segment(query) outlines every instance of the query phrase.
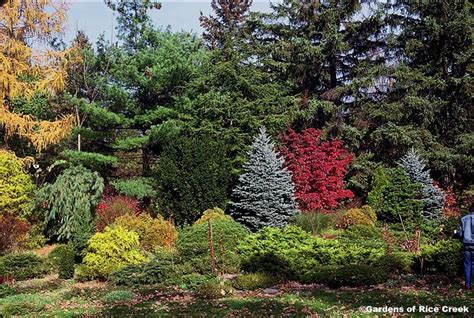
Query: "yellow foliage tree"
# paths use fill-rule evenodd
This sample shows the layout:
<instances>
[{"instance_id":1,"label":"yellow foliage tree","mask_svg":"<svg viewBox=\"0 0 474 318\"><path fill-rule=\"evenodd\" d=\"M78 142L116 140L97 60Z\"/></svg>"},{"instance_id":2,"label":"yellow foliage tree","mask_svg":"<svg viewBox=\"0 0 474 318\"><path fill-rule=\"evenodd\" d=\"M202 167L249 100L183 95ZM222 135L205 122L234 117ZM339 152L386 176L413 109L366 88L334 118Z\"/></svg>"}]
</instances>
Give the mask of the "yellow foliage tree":
<instances>
[{"instance_id":1,"label":"yellow foliage tree","mask_svg":"<svg viewBox=\"0 0 474 318\"><path fill-rule=\"evenodd\" d=\"M40 45L45 43L61 32L65 18L65 3L52 0L8 0L5 5L0 8L0 126L4 127L7 138L15 134L28 139L37 150L41 151L50 144L57 143L69 135L74 125L74 117L69 115L54 121L37 120L31 116L15 113L9 110L9 103L16 98L22 96L28 98L37 92L45 92L52 96L63 90L65 85L67 64L70 60L72 48L61 51L43 50L33 50L31 46L34 42Z\"/></svg>"}]
</instances>

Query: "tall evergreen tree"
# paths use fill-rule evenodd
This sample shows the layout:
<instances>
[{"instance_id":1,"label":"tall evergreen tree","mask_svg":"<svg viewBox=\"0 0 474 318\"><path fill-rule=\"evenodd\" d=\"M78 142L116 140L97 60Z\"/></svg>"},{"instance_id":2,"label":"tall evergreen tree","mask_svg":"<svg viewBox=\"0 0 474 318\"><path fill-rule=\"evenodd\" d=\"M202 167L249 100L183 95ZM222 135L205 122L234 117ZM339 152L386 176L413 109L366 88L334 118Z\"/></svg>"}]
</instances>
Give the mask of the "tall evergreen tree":
<instances>
[{"instance_id":1,"label":"tall evergreen tree","mask_svg":"<svg viewBox=\"0 0 474 318\"><path fill-rule=\"evenodd\" d=\"M376 13L365 19L357 18L361 8L360 2L351 0L341 1L284 0L271 5L272 12L254 14L248 22L249 28L252 32L252 42L253 50L262 66L269 69L278 74L283 81L289 80L294 83L295 92L300 93L304 101L313 98L338 102L342 101L342 86L354 77L357 65L369 58L374 59L378 39L377 35L380 30L380 20Z\"/></svg>"},{"instance_id":2,"label":"tall evergreen tree","mask_svg":"<svg viewBox=\"0 0 474 318\"><path fill-rule=\"evenodd\" d=\"M419 183L422 185L421 190L421 195L424 206L423 213L424 217L428 219L437 219L441 216L444 203L444 194L442 190L434 186L433 180L430 175L430 170L426 168L426 164L424 162L413 148L400 160L400 165L405 171L412 183Z\"/></svg>"},{"instance_id":3,"label":"tall evergreen tree","mask_svg":"<svg viewBox=\"0 0 474 318\"><path fill-rule=\"evenodd\" d=\"M152 8L158 6L152 1L118 1L109 5L118 12L118 26L121 42L112 44L100 39L95 50L86 42L83 46L81 64L70 71L74 73L79 68L86 71L80 76L72 77L74 81L70 88L81 124L78 132L81 133L82 153L68 152L67 156L90 167L84 160L91 160L117 168L115 169L103 169L109 177L116 177L128 179L135 177L151 177L152 164L157 160L157 155L168 137L177 133L185 121L189 120L176 100L183 91L189 81L194 78L206 55L199 40L189 34L158 30L153 27L147 13ZM128 29L128 22L143 25ZM85 40L80 37L76 40L84 44ZM96 155L100 153L108 156Z\"/></svg>"},{"instance_id":4,"label":"tall evergreen tree","mask_svg":"<svg viewBox=\"0 0 474 318\"><path fill-rule=\"evenodd\" d=\"M363 144L376 154L375 160L393 161L400 152L408 151L412 146L424 150L424 155L430 163L434 175L446 183L454 181L465 183L473 179L474 166L468 148L472 149L472 85L472 78L468 68L472 60L472 5L471 1L440 2L435 5L429 2L400 0L387 2L387 13L385 17L390 45L383 53L390 60L383 67L373 68L368 71L372 76L372 81L367 83L364 97L357 101L358 118L352 122L364 127Z\"/></svg>"},{"instance_id":5,"label":"tall evergreen tree","mask_svg":"<svg viewBox=\"0 0 474 318\"><path fill-rule=\"evenodd\" d=\"M291 173L287 170L283 168L284 159L278 155L274 148L274 145L267 134L266 130L263 126L254 141L249 152L249 160L244 165L242 174L239 179L239 185L233 190L232 213L233 217L239 222L251 230L257 230L265 226L284 226L297 211L296 202L294 195L294 185L291 179Z\"/></svg>"},{"instance_id":6,"label":"tall evergreen tree","mask_svg":"<svg viewBox=\"0 0 474 318\"><path fill-rule=\"evenodd\" d=\"M201 15L200 19L201 25L205 30L202 36L211 48L222 48L231 44L231 42L237 38L242 37L243 27L244 21L248 15L253 0L211 0L211 6L214 12L214 15L207 16Z\"/></svg>"}]
</instances>

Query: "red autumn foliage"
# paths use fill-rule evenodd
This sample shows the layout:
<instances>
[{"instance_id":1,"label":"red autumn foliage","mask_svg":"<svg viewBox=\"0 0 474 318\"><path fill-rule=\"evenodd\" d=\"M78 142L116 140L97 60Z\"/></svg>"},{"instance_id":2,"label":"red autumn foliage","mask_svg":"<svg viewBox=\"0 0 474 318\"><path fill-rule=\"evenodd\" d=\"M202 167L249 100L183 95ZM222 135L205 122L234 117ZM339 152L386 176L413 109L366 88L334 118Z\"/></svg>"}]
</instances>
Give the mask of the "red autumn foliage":
<instances>
[{"instance_id":1,"label":"red autumn foliage","mask_svg":"<svg viewBox=\"0 0 474 318\"><path fill-rule=\"evenodd\" d=\"M353 157L344 147L342 142L338 140L325 141L321 141L321 130L310 128L298 133L291 129L282 137L283 145L281 152L285 158L285 166L291 171L293 175L292 179L295 184L295 195L298 201L300 209L304 211L319 209L333 209L338 207L343 200L353 198L353 192L345 188L343 179L347 171L348 166Z\"/></svg>"},{"instance_id":2,"label":"red autumn foliage","mask_svg":"<svg viewBox=\"0 0 474 318\"><path fill-rule=\"evenodd\" d=\"M24 240L30 228L28 221L23 220L18 217L8 213L5 214L0 216L0 255L19 247Z\"/></svg>"},{"instance_id":3,"label":"red autumn foliage","mask_svg":"<svg viewBox=\"0 0 474 318\"><path fill-rule=\"evenodd\" d=\"M105 227L114 223L115 219L121 216L128 214L132 215L136 215L140 214L139 202L135 199L124 196L119 196L105 195L101 201L98 205L96 209L97 227L97 231L102 231Z\"/></svg>"},{"instance_id":4,"label":"red autumn foliage","mask_svg":"<svg viewBox=\"0 0 474 318\"><path fill-rule=\"evenodd\" d=\"M455 217L459 217L460 215L460 210L458 206L456 198L453 191L452 187L447 187L449 188L443 189L445 199L443 209L443 214L442 214L444 218Z\"/></svg>"}]
</instances>

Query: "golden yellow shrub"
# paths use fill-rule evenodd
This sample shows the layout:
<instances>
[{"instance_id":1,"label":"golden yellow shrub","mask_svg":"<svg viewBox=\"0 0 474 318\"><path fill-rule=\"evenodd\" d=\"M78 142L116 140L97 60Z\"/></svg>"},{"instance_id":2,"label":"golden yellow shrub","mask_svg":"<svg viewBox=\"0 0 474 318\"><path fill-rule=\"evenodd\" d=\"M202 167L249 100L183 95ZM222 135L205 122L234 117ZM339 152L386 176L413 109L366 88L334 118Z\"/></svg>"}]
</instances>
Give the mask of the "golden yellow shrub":
<instances>
[{"instance_id":1,"label":"golden yellow shrub","mask_svg":"<svg viewBox=\"0 0 474 318\"><path fill-rule=\"evenodd\" d=\"M138 234L141 247L145 250L151 251L157 248L161 248L172 249L177 238L178 233L173 224L162 217L153 218L147 214L143 213L137 216L128 214L119 217L115 220L114 225L122 227Z\"/></svg>"}]
</instances>

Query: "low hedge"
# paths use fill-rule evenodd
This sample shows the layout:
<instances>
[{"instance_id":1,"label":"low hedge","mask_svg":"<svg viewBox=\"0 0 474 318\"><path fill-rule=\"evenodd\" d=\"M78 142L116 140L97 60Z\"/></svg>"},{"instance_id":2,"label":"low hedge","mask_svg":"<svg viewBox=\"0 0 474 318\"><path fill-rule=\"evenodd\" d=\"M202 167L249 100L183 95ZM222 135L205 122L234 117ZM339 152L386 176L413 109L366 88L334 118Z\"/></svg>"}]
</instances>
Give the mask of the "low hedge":
<instances>
[{"instance_id":1,"label":"low hedge","mask_svg":"<svg viewBox=\"0 0 474 318\"><path fill-rule=\"evenodd\" d=\"M299 228L294 226L289 226L282 229L276 228L266 228L244 239L238 247L241 258L242 268L248 272L261 272L287 279L299 279L311 273L315 267L331 265L362 264L371 264L385 254L384 246L378 245L377 247L363 246L335 239L326 239L315 237Z\"/></svg>"},{"instance_id":2,"label":"low hedge","mask_svg":"<svg viewBox=\"0 0 474 318\"><path fill-rule=\"evenodd\" d=\"M324 284L332 288L337 288L345 286L354 287L370 286L379 284L385 282L388 277L388 273L384 268L361 264L351 264L349 265L345 265L339 266L335 265L331 266L319 266L314 268L311 272L307 272L305 276L301 279L305 283L315 283Z\"/></svg>"}]
</instances>

